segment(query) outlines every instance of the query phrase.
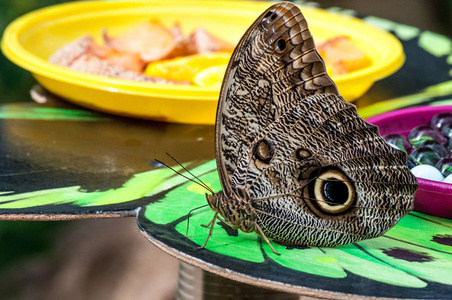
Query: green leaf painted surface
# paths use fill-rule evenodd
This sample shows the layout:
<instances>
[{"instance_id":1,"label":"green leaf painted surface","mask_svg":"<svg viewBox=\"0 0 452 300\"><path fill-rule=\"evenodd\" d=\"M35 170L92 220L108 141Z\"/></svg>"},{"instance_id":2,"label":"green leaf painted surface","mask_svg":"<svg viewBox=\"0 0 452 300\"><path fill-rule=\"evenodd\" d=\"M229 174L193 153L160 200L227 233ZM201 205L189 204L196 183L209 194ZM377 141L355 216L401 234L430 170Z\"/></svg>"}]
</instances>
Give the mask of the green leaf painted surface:
<instances>
[{"instance_id":1,"label":"green leaf painted surface","mask_svg":"<svg viewBox=\"0 0 452 300\"><path fill-rule=\"evenodd\" d=\"M373 16L366 16L363 20L370 25L386 31L394 30L393 29L397 23L394 22L389 20L380 18Z\"/></svg>"},{"instance_id":2,"label":"green leaf painted surface","mask_svg":"<svg viewBox=\"0 0 452 300\"><path fill-rule=\"evenodd\" d=\"M167 224L172 222L177 219L187 216L191 209L207 204L205 194L207 191L203 188L195 183L191 182L187 182L179 187L168 192L164 198L149 206L145 213L146 217L158 224ZM209 249L214 249L218 253L230 256L233 252L233 257L254 262L262 262L264 258L258 246L257 236L254 234L247 234L240 231L236 231L239 236L240 241L234 240L225 246L224 240L228 238L228 233L224 230L220 230L216 225L213 234L209 241ZM201 246L207 238L210 229L199 225L210 223L214 215L213 211L206 207L194 212L189 220L188 235L191 240ZM215 191L221 190L221 186L218 179L218 174L216 171L216 162L213 160L191 170L192 174L200 174L207 173L201 179ZM184 237L187 231L187 219L176 225L176 230Z\"/></svg>"},{"instance_id":3,"label":"green leaf painted surface","mask_svg":"<svg viewBox=\"0 0 452 300\"><path fill-rule=\"evenodd\" d=\"M276 262L285 267L306 273L316 275L324 276L332 278L345 278L347 275L343 268L340 266L339 261L336 257L328 255L326 252L319 248L315 247L308 247L305 249L299 249L288 250L286 246L279 245L273 242L272 245L281 255L274 254L268 245L264 241L263 247L267 255L273 259Z\"/></svg>"},{"instance_id":4,"label":"green leaf painted surface","mask_svg":"<svg viewBox=\"0 0 452 300\"><path fill-rule=\"evenodd\" d=\"M397 286L420 288L421 287L425 287L427 283L408 273L394 268L387 264L364 252L355 245L347 245L342 247L332 248L322 248L323 251L330 256L338 258L338 263L341 267L350 272L363 277Z\"/></svg>"},{"instance_id":5,"label":"green leaf painted surface","mask_svg":"<svg viewBox=\"0 0 452 300\"><path fill-rule=\"evenodd\" d=\"M246 233L239 231L231 230L237 237L231 239L227 231L216 224L211 237L208 242L208 249L222 255L230 256L235 258L259 263L265 261L260 248L257 235ZM203 212L193 215L190 219L190 225L188 233L190 240L200 246L203 245L208 235L210 229L199 225L202 224L206 224L210 222L214 215L214 213L207 207ZM176 229L181 235L186 236L187 221L185 220L177 225ZM184 212L186 216L188 211ZM225 241L230 241L226 243Z\"/></svg>"},{"instance_id":6,"label":"green leaf painted surface","mask_svg":"<svg viewBox=\"0 0 452 300\"><path fill-rule=\"evenodd\" d=\"M175 176L174 172L166 168L150 171L136 174L119 188L102 191L89 192L82 189L78 186L74 186L59 188L16 194L11 194L5 193L0 196L0 214L2 209L21 209L46 205L53 205L70 204L82 207L97 206L105 206L122 203L135 200L147 196L152 196L179 184L187 180L180 176Z\"/></svg>"},{"instance_id":7,"label":"green leaf painted surface","mask_svg":"<svg viewBox=\"0 0 452 300\"><path fill-rule=\"evenodd\" d=\"M452 52L452 41L448 38L442 35L427 31L425 31L420 34L419 41L419 46L426 50L428 52L438 57L451 54Z\"/></svg>"},{"instance_id":8,"label":"green leaf painted surface","mask_svg":"<svg viewBox=\"0 0 452 300\"><path fill-rule=\"evenodd\" d=\"M447 272L452 275L452 246L445 244L441 244L433 237L438 236L445 236L451 232L452 221L424 215L419 213L413 213L400 221L398 225L389 231L386 236L336 248L302 247L292 247L272 242L272 246L282 255L275 255L261 237L254 233L247 234L240 231L235 231L217 221L206 247L207 250L232 258L252 262L262 262L266 257L284 267L305 273L332 278L347 278L347 272L363 277L395 286L414 288L422 288L427 286L429 281L452 285L451 278L446 276ZM205 191L193 187L194 183L186 183L170 191L160 201L148 205L144 215L151 222L165 225L180 220L175 227L181 239L187 238L195 244L201 247L208 235L209 229L200 225L206 224L213 218L214 212L208 207L201 208L193 212L189 219L188 238L187 233L187 216L190 210L206 204ZM218 175L215 169L216 165L212 161L198 168L196 175L200 172L208 172L201 179L217 191L221 188L219 184ZM432 259L428 261L416 262L410 261L410 253L422 253ZM408 254L408 256L396 258L398 254ZM442 271L437 271L441 265Z\"/></svg>"},{"instance_id":9,"label":"green leaf painted surface","mask_svg":"<svg viewBox=\"0 0 452 300\"><path fill-rule=\"evenodd\" d=\"M187 182L187 180L181 176L175 176L172 182L168 182L164 187L167 189L181 183L186 183L178 188L170 191L166 194L165 198L154 203L151 208L156 212L152 215L154 223L161 224L167 224L187 214L193 208L206 204L205 197L204 195L207 191L198 185L192 182ZM216 162L213 160L191 170L192 174L199 174L208 173L202 177L208 185L211 182L216 184L210 184L210 187L215 191L221 190L221 186L218 180L214 178L218 174L211 174L216 168ZM168 210L169 205L173 209ZM188 195L191 199L186 199ZM188 176L191 177L191 175L184 173ZM146 213L151 212L148 209ZM207 223L211 220L209 219L206 223Z\"/></svg>"},{"instance_id":10,"label":"green leaf painted surface","mask_svg":"<svg viewBox=\"0 0 452 300\"><path fill-rule=\"evenodd\" d=\"M452 40L445 36L435 33L427 31L421 32L418 28L398 23L373 16L368 16L362 19L368 24L386 31L391 31L400 39L405 41L417 38L419 47L430 54L438 58L445 57L445 64L452 65ZM378 102L359 109L360 117L367 118L398 109L415 106L426 105L450 105L452 102L452 98L448 99L443 99L448 95L452 95L452 81L445 81L445 82L433 85L418 93ZM449 76L452 76L452 69L449 69ZM444 98L439 100L436 97Z\"/></svg>"},{"instance_id":11,"label":"green leaf painted surface","mask_svg":"<svg viewBox=\"0 0 452 300\"><path fill-rule=\"evenodd\" d=\"M386 31L392 31L396 34L399 39L404 40L409 40L418 36L421 31L415 27L397 23L389 20L380 18L373 16L368 16L363 19L368 24Z\"/></svg>"},{"instance_id":12,"label":"green leaf painted surface","mask_svg":"<svg viewBox=\"0 0 452 300\"><path fill-rule=\"evenodd\" d=\"M383 261L397 269L426 280L445 284L452 285L452 277L449 275L452 274L452 253L445 253L437 251L433 249L411 244L409 237L402 241L381 237L377 242L372 240L364 241L360 243L367 251L377 258ZM424 236L424 233L419 234Z\"/></svg>"},{"instance_id":13,"label":"green leaf painted surface","mask_svg":"<svg viewBox=\"0 0 452 300\"><path fill-rule=\"evenodd\" d=\"M427 88L423 91L419 93L414 94L379 102L365 107L358 110L359 115L363 118L368 118L380 114L394 110L417 105L422 105L423 103L434 104L429 102L436 97L443 97L441 96L452 94L452 80L441 83L431 86ZM447 105L447 98L436 103L438 105Z\"/></svg>"},{"instance_id":14,"label":"green leaf painted surface","mask_svg":"<svg viewBox=\"0 0 452 300\"><path fill-rule=\"evenodd\" d=\"M452 256L452 246L441 244L435 241L435 236L443 236L448 234L452 234L452 222L447 222L447 220L438 217L430 216L418 213L413 213L403 218L399 223L397 227L390 230L385 234L388 237L400 240L409 239L412 244L422 247L425 247L439 251L448 252ZM423 222L423 219L428 219L433 222ZM429 216L426 218L423 216Z\"/></svg>"},{"instance_id":15,"label":"green leaf painted surface","mask_svg":"<svg viewBox=\"0 0 452 300\"><path fill-rule=\"evenodd\" d=\"M356 16L357 14L358 13L354 10L350 9L346 9L338 7L329 7L325 10L328 10L330 12L336 13L347 16Z\"/></svg>"},{"instance_id":16,"label":"green leaf painted surface","mask_svg":"<svg viewBox=\"0 0 452 300\"><path fill-rule=\"evenodd\" d=\"M423 214L419 212L414 211L410 213L412 214L411 215L419 217L442 225L445 226L452 228L452 222L449 222L451 221L447 219L434 216L433 215Z\"/></svg>"},{"instance_id":17,"label":"green leaf painted surface","mask_svg":"<svg viewBox=\"0 0 452 300\"><path fill-rule=\"evenodd\" d=\"M208 242L206 249L217 254L247 262L260 263L270 260L284 267L303 273L330 278L346 278L348 273L395 286L415 288L424 288L430 281L452 286L452 278L447 274L452 274L452 220L443 219L414 212L404 218L383 237L364 241L355 244L334 248L304 247L292 247L271 242L276 251L280 252L281 256L275 255L261 237L254 233L246 233L232 229L217 220L212 236ZM162 198L147 205L143 216L154 224L162 226L174 226L177 239L190 241L194 248L203 244L208 236L209 229L200 225L210 223L215 213L208 207L203 207L190 214L187 238L187 215L193 209L207 204L205 196L207 190L166 168L137 174L124 183L122 187L105 191L86 192L77 186L18 194L1 193L0 198L0 209L13 208L18 209L43 205L74 204L82 207L97 206L105 206L130 201L146 196L157 196ZM213 160L192 169L193 173L198 175L210 187L216 191L221 190L215 161Z\"/></svg>"},{"instance_id":18,"label":"green leaf painted surface","mask_svg":"<svg viewBox=\"0 0 452 300\"><path fill-rule=\"evenodd\" d=\"M102 121L111 120L111 118L102 114L86 110L67 109L59 108L40 107L26 106L9 105L5 105L0 107L0 119L20 119L43 120L55 120L78 121Z\"/></svg>"}]
</instances>

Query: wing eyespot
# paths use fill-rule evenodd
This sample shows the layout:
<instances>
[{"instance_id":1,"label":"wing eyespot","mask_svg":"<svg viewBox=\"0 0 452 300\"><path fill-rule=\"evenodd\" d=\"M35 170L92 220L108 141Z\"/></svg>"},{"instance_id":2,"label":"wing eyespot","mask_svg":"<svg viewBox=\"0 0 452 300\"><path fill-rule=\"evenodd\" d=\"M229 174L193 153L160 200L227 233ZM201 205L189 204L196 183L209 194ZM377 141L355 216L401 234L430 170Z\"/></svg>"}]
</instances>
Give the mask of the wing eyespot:
<instances>
[{"instance_id":1,"label":"wing eyespot","mask_svg":"<svg viewBox=\"0 0 452 300\"><path fill-rule=\"evenodd\" d=\"M339 169L328 169L319 173L315 179L311 181L309 189L309 197L308 204L313 210L324 214L333 215L341 214L347 212L351 207L355 201L356 197L356 193L355 188L351 180Z\"/></svg>"},{"instance_id":2,"label":"wing eyespot","mask_svg":"<svg viewBox=\"0 0 452 300\"><path fill-rule=\"evenodd\" d=\"M287 48L287 41L283 38L279 38L275 43L275 51L278 53L283 53Z\"/></svg>"},{"instance_id":3,"label":"wing eyespot","mask_svg":"<svg viewBox=\"0 0 452 300\"><path fill-rule=\"evenodd\" d=\"M260 142L256 144L254 152L255 157L261 162L267 164L270 162L273 157L275 151L272 143L264 139L260 141Z\"/></svg>"},{"instance_id":4,"label":"wing eyespot","mask_svg":"<svg viewBox=\"0 0 452 300\"><path fill-rule=\"evenodd\" d=\"M303 148L300 148L296 150L294 154L296 159L300 161L310 157L311 155L311 153L307 150Z\"/></svg>"}]
</instances>

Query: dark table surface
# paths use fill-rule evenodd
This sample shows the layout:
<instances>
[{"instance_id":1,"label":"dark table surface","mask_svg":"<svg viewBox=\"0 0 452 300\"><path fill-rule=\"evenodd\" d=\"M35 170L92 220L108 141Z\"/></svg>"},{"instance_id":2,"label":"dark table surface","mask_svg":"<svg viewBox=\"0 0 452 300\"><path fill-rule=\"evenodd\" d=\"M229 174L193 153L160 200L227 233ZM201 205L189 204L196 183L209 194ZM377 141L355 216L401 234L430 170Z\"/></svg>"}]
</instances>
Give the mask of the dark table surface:
<instances>
[{"instance_id":1,"label":"dark table surface","mask_svg":"<svg viewBox=\"0 0 452 300\"><path fill-rule=\"evenodd\" d=\"M171 124L113 116L86 110L71 104L49 93L39 86L28 72L17 67L0 54L0 193L5 192L0 209L4 219L19 218L21 214L39 216L58 215L68 219L78 215L95 216L136 215L136 209L163 197L164 187L154 193L139 195L106 195L110 191L121 191L126 182L139 185L138 174L146 174L151 170L158 170L159 166L153 162L154 157L168 162L165 151L194 168L214 159L214 126ZM418 42L423 33L431 31L446 35L452 35L451 21L452 1L438 1L434 3L421 1L341 1L342 8L354 10L354 14L365 19L370 15L391 20L390 29L395 31L399 23L420 28L418 35L406 39L401 38L407 59L403 68L389 78L379 81L355 103L364 115L383 108L377 103L397 98L398 102L393 101L389 107L394 108L417 105L412 99L419 99L423 103L448 103L452 98L452 86L446 83L446 88L426 93L427 88L451 81L452 57L452 45L449 53L437 56L429 51ZM408 290L384 292L384 287L394 286L377 283L378 289L362 292L363 295L425 297L438 297L452 294L452 285L427 280L427 287ZM2 21L1 27L18 15L35 8L32 3L14 11L9 1L0 1L0 11L9 12ZM364 286L372 286L368 279L349 273L349 278L354 279ZM342 293L357 293L356 288L351 287L341 290L337 281L333 290ZM42 192L46 195L47 202L38 207L34 205ZM336 1L317 1L322 8L336 5ZM327 287L307 282L309 288L328 290ZM38 103L30 97L46 99L46 103ZM145 231L150 222L143 221L140 228ZM174 187L182 183L175 182ZM239 263L241 271L244 265ZM119 199L112 203L112 198Z\"/></svg>"}]
</instances>

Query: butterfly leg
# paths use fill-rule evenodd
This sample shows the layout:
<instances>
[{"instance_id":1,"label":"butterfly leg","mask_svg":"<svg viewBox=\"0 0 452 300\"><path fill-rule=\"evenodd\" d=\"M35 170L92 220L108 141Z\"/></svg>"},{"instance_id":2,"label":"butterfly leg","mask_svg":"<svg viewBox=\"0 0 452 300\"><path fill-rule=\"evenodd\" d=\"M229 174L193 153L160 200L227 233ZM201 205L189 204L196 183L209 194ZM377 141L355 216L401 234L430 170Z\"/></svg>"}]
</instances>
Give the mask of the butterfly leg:
<instances>
[{"instance_id":1,"label":"butterfly leg","mask_svg":"<svg viewBox=\"0 0 452 300\"><path fill-rule=\"evenodd\" d=\"M201 224L201 226L206 227L212 226L210 225L215 221L218 216L218 213L215 213L214 218L207 224Z\"/></svg>"},{"instance_id":2,"label":"butterfly leg","mask_svg":"<svg viewBox=\"0 0 452 300\"><path fill-rule=\"evenodd\" d=\"M208 241L212 234L213 228L215 224L215 220L216 220L218 216L218 212L217 214L216 212L212 220L207 224L201 226L208 227L210 224L210 228L209 233L207 238L202 246L197 248L198 250L203 249L204 249Z\"/></svg>"},{"instance_id":3,"label":"butterfly leg","mask_svg":"<svg viewBox=\"0 0 452 300\"><path fill-rule=\"evenodd\" d=\"M281 254L276 251L275 251L270 242L263 232L259 225L258 226L255 222L254 226L257 230L258 232L264 239L267 244L275 254L279 255Z\"/></svg>"}]
</instances>

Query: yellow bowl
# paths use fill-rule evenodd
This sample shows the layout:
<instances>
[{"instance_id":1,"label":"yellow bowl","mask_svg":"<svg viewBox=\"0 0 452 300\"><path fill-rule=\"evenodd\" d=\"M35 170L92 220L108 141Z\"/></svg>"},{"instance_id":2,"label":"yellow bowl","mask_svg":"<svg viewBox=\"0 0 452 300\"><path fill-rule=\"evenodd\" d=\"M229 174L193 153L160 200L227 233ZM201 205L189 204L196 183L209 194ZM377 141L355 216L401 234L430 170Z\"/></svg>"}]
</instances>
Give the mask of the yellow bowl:
<instances>
[{"instance_id":1,"label":"yellow bowl","mask_svg":"<svg viewBox=\"0 0 452 300\"><path fill-rule=\"evenodd\" d=\"M212 33L232 43L237 43L241 36L257 17L273 3L261 2L226 1L87 1L58 5L31 12L13 21L4 32L1 45L4 55L16 64L32 73L38 82L53 93L82 106L115 114L170 122L202 124L214 124L216 107L220 89L191 86L155 84L129 81L82 73L51 64L46 60L56 49L88 33L100 42L102 28L108 28L110 34L114 35L123 32L129 28L150 18L156 17L169 26L179 20L185 34L200 26L207 28ZM349 74L333 78L343 96L350 101L364 94L375 81L395 72L405 61L402 47L398 40L390 34L372 27L357 19L328 12L323 10L305 7L302 10L309 24L312 34L317 41L343 34L349 36L356 45L365 52L373 61L371 66Z\"/></svg>"}]
</instances>

